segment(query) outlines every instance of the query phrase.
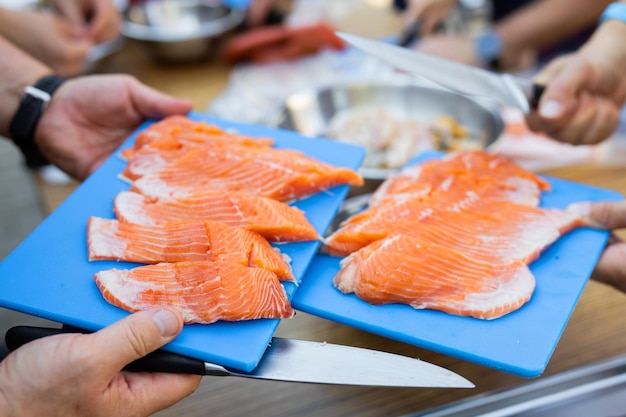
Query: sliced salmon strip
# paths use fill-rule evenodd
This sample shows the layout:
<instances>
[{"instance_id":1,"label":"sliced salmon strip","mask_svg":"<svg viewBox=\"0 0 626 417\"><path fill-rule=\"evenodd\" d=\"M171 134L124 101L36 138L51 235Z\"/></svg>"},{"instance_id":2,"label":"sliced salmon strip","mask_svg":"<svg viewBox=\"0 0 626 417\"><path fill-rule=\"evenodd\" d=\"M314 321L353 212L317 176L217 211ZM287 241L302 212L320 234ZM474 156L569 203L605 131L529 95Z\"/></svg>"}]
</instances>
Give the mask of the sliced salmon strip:
<instances>
[{"instance_id":1,"label":"sliced salmon strip","mask_svg":"<svg viewBox=\"0 0 626 417\"><path fill-rule=\"evenodd\" d=\"M585 226L585 219L565 210L537 208L504 201L468 198L461 204L443 204L436 206L431 202L406 201L386 204L369 209L348 221L338 230L325 240L326 250L331 254L338 256L345 256L376 240L399 233L410 235L435 243L444 243L449 247L461 251L468 256L473 254L481 258L492 257L501 260L517 259L527 263L532 262L547 247L554 242L563 234L577 227Z\"/></svg>"},{"instance_id":2,"label":"sliced salmon strip","mask_svg":"<svg viewBox=\"0 0 626 417\"><path fill-rule=\"evenodd\" d=\"M133 183L132 190L153 198L185 197L212 189L233 190L267 197L282 201L290 201L297 200L342 184L357 186L363 185L363 179L356 171L346 168L336 167L306 156L299 152L290 150L269 148L256 148L233 145L213 147L194 147L173 162L158 170L145 175Z\"/></svg>"},{"instance_id":3,"label":"sliced salmon strip","mask_svg":"<svg viewBox=\"0 0 626 417\"><path fill-rule=\"evenodd\" d=\"M117 260L151 264L163 262L172 262L214 260L221 255L228 255L228 260L250 267L260 267L273 272L282 280L293 280L294 276L285 257L281 256L279 250L272 247L265 238L256 233L242 228L232 227L219 222L192 222L147 226L125 223L115 220L92 217L88 223L88 248L89 260Z\"/></svg>"},{"instance_id":4,"label":"sliced salmon strip","mask_svg":"<svg viewBox=\"0 0 626 417\"><path fill-rule=\"evenodd\" d=\"M360 298L372 304L404 303L418 309L432 309L463 316L470 316L482 319L494 319L516 310L530 299L535 287L535 279L525 263L517 260L497 263L474 259L448 248L405 235L396 235L387 239L377 241L342 260L342 269L334 279L334 285L343 293L354 293Z\"/></svg>"},{"instance_id":5,"label":"sliced salmon strip","mask_svg":"<svg viewBox=\"0 0 626 417\"><path fill-rule=\"evenodd\" d=\"M307 219L302 211L297 208L275 200L236 192L218 191L211 191L185 198L166 200L152 200L142 195L131 192L122 192L117 195L114 202L114 212L119 220L125 222L146 225L151 225L175 222L204 221L218 221L231 226L240 227L256 232L272 242L288 242L317 240L321 237Z\"/></svg>"},{"instance_id":6,"label":"sliced salmon strip","mask_svg":"<svg viewBox=\"0 0 626 417\"><path fill-rule=\"evenodd\" d=\"M294 313L286 294L275 274L262 268L249 268L233 262L219 261L200 261L195 262L165 263L143 266L129 270L120 270L116 269L95 273L95 281L103 296L108 302L130 312L144 310L160 306L170 306L180 310L186 323L212 323L219 320L230 321L249 320L263 318L291 318Z\"/></svg>"}]
</instances>

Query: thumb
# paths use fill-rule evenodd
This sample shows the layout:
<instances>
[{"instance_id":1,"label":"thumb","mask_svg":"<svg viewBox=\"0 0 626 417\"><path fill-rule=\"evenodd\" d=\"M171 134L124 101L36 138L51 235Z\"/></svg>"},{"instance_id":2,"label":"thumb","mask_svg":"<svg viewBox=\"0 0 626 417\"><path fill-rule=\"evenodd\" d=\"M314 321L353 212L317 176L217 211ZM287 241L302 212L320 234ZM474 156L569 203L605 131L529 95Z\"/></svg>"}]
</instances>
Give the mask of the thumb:
<instances>
[{"instance_id":1,"label":"thumb","mask_svg":"<svg viewBox=\"0 0 626 417\"><path fill-rule=\"evenodd\" d=\"M579 215L587 220L589 226L612 230L626 228L626 201L620 201L618 202L602 202L596 203L588 202L574 203L568 207L568 211Z\"/></svg>"},{"instance_id":2,"label":"thumb","mask_svg":"<svg viewBox=\"0 0 626 417\"><path fill-rule=\"evenodd\" d=\"M113 375L118 372L128 364L163 346L173 340L183 328L183 318L178 311L166 308L137 312L91 335L96 338L94 345L94 355L100 358L104 365L104 369L109 369ZM115 354L111 355L112 350Z\"/></svg>"},{"instance_id":3,"label":"thumb","mask_svg":"<svg viewBox=\"0 0 626 417\"><path fill-rule=\"evenodd\" d=\"M130 94L134 105L138 112L145 118L149 118L158 119L166 116L178 114L186 114L192 110L192 103L188 100L178 98L168 95L142 84L133 78L130 85Z\"/></svg>"}]
</instances>

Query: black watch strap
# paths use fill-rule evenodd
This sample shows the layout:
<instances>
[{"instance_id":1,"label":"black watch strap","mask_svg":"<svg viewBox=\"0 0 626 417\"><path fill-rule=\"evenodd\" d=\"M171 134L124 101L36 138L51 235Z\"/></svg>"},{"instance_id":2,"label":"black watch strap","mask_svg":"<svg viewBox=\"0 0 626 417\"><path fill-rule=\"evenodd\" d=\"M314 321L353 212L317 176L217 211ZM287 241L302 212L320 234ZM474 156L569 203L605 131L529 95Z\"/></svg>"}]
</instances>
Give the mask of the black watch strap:
<instances>
[{"instance_id":1,"label":"black watch strap","mask_svg":"<svg viewBox=\"0 0 626 417\"><path fill-rule=\"evenodd\" d=\"M34 139L34 135L38 122L53 94L66 79L53 75L49 75L41 78L33 85L25 88L23 97L19 107L9 126L9 132L13 140L24 156L27 166L32 167L47 165L49 163L39 150Z\"/></svg>"}]
</instances>

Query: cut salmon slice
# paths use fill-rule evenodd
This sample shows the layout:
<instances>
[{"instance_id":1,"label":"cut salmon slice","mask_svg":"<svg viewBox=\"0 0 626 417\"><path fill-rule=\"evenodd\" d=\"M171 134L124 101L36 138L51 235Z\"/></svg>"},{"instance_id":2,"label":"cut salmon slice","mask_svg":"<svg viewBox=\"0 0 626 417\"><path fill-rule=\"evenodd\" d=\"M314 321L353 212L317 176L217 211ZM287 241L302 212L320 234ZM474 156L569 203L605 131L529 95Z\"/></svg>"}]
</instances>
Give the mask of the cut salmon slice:
<instances>
[{"instance_id":1,"label":"cut salmon slice","mask_svg":"<svg viewBox=\"0 0 626 417\"><path fill-rule=\"evenodd\" d=\"M299 152L284 149L264 148L256 148L232 145L219 147L194 147L173 162L158 170L145 175L133 183L131 190L153 198L170 198L185 197L213 189L229 190L249 193L282 201L294 201L343 184L358 186L363 185L363 178L354 170L330 165L306 156Z\"/></svg>"},{"instance_id":2,"label":"cut salmon slice","mask_svg":"<svg viewBox=\"0 0 626 417\"><path fill-rule=\"evenodd\" d=\"M122 157L129 159L134 155L135 151L148 147L157 149L178 148L188 145L198 145L207 144L214 145L220 143L237 144L251 146L274 146L274 140L270 138L254 138L226 131L217 126L201 121L194 121L185 116L174 115L165 118L158 122L154 123L137 135L133 147L122 151Z\"/></svg>"},{"instance_id":3,"label":"cut salmon slice","mask_svg":"<svg viewBox=\"0 0 626 417\"><path fill-rule=\"evenodd\" d=\"M122 192L117 195L114 202L114 212L120 221L137 224L151 225L175 222L206 221L218 221L231 226L240 227L256 232L272 242L288 242L317 240L321 237L307 219L302 211L297 208L275 200L241 193L224 191L210 191L187 198L167 200L152 200L142 195L131 192Z\"/></svg>"},{"instance_id":4,"label":"cut salmon slice","mask_svg":"<svg viewBox=\"0 0 626 417\"><path fill-rule=\"evenodd\" d=\"M462 252L467 256L476 256L481 259L518 260L529 263L536 259L541 252L566 232L586 224L585 219L571 212L563 210L538 208L502 201L479 199L467 199L463 204L434 206L431 202L418 202L410 201L386 204L372 208L351 219L325 240L326 250L331 254L338 256L345 256L377 240L399 233L421 238L427 241L441 244Z\"/></svg>"},{"instance_id":5,"label":"cut salmon slice","mask_svg":"<svg viewBox=\"0 0 626 417\"><path fill-rule=\"evenodd\" d=\"M379 205L387 199L428 198L436 199L441 193L457 195L462 199L466 193L477 193L483 197L496 200L509 201L532 206L538 206L541 192L549 190L550 186L548 182L531 172L500 156L490 154L484 151L467 151L449 155L442 160L432 160L405 168L386 179L373 194L369 202L370 206Z\"/></svg>"},{"instance_id":6,"label":"cut salmon slice","mask_svg":"<svg viewBox=\"0 0 626 417\"><path fill-rule=\"evenodd\" d=\"M496 263L473 259L448 248L405 235L396 235L387 239L376 241L342 260L342 268L334 279L334 285L343 293L355 293L358 297L371 304L404 303L418 309L431 309L457 315L486 319L495 319L516 310L530 299L535 287L535 279L526 264L517 260Z\"/></svg>"},{"instance_id":7,"label":"cut salmon slice","mask_svg":"<svg viewBox=\"0 0 626 417\"><path fill-rule=\"evenodd\" d=\"M195 262L165 263L143 266L129 270L120 270L116 269L95 273L95 281L103 296L108 302L129 312L145 310L160 306L170 306L180 310L186 323L212 323L219 320L230 321L249 320L263 318L291 318L294 313L286 294L276 275L269 271L259 268L248 268L237 263L222 261L201 261Z\"/></svg>"},{"instance_id":8,"label":"cut salmon slice","mask_svg":"<svg viewBox=\"0 0 626 417\"><path fill-rule=\"evenodd\" d=\"M266 239L254 232L217 222L193 222L146 226L120 222L115 220L92 217L88 223L88 250L89 260L115 260L151 264L163 262L173 262L215 260L221 255L228 255L228 260L250 267L260 267L275 273L280 280L294 280L294 276L287 261L288 257L281 255L278 249L273 248Z\"/></svg>"}]
</instances>

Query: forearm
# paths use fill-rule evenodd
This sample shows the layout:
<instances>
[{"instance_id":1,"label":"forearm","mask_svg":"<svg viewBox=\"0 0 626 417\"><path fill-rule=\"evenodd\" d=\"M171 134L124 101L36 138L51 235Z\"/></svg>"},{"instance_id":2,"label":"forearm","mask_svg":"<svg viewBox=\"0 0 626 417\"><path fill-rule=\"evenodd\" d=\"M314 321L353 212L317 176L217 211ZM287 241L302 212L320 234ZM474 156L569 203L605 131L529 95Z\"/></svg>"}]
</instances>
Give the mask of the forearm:
<instances>
[{"instance_id":1,"label":"forearm","mask_svg":"<svg viewBox=\"0 0 626 417\"><path fill-rule=\"evenodd\" d=\"M0 36L0 56L2 56L0 63L0 107L0 136L8 137L8 129L10 122L17 110L25 87L32 84L44 75L52 73L51 69L17 48L5 39Z\"/></svg>"},{"instance_id":2,"label":"forearm","mask_svg":"<svg viewBox=\"0 0 626 417\"><path fill-rule=\"evenodd\" d=\"M603 61L616 68L622 69L626 74L626 23L615 20L607 20L597 29L593 35L580 49L580 53L594 59ZM626 1L621 2L626 4Z\"/></svg>"},{"instance_id":3,"label":"forearm","mask_svg":"<svg viewBox=\"0 0 626 417\"><path fill-rule=\"evenodd\" d=\"M567 0L536 0L496 24L496 30L502 36L505 51L521 51L529 48L536 49L545 47L565 39L596 22L604 9L612 1L608 0L581 0L577 1Z\"/></svg>"}]
</instances>

